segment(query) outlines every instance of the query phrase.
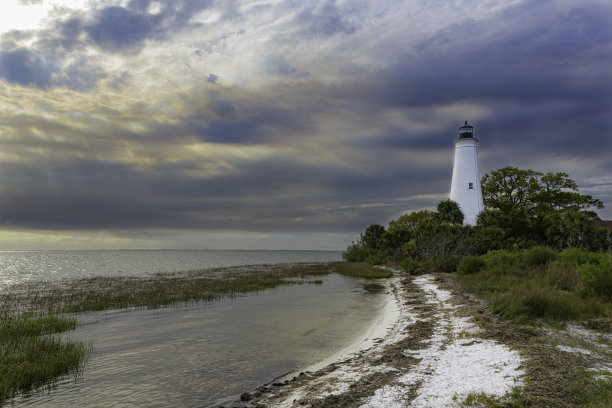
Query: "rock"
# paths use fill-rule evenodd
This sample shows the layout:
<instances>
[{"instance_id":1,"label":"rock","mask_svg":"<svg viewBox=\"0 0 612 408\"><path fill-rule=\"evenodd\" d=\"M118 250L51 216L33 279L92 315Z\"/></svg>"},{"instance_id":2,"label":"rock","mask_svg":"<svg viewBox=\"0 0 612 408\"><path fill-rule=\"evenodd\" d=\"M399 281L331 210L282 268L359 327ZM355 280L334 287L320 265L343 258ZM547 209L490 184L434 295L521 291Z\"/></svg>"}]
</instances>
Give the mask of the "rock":
<instances>
[{"instance_id":1,"label":"rock","mask_svg":"<svg viewBox=\"0 0 612 408\"><path fill-rule=\"evenodd\" d=\"M253 398L251 394L247 392L244 392L240 397L241 401L249 401Z\"/></svg>"}]
</instances>

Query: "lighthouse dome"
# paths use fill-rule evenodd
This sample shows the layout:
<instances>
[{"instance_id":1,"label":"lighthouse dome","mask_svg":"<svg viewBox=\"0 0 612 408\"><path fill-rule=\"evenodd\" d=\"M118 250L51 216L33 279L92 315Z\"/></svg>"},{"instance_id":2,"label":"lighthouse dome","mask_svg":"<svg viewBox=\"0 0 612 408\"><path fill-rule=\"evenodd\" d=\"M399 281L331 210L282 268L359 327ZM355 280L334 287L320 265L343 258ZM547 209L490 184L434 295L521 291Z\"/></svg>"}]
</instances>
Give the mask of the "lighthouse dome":
<instances>
[{"instance_id":1,"label":"lighthouse dome","mask_svg":"<svg viewBox=\"0 0 612 408\"><path fill-rule=\"evenodd\" d=\"M465 121L464 125L463 125L459 128L459 132L458 139L474 138L473 126L469 125L467 121Z\"/></svg>"}]
</instances>

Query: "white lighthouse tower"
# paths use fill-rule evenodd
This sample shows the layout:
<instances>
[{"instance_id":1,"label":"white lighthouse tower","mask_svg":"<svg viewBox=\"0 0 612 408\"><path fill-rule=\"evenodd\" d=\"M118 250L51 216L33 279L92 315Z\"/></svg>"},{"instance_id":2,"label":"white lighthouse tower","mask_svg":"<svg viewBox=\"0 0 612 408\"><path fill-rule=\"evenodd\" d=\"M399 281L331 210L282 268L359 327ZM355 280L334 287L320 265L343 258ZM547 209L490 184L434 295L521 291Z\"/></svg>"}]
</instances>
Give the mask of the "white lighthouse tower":
<instances>
[{"instance_id":1,"label":"white lighthouse tower","mask_svg":"<svg viewBox=\"0 0 612 408\"><path fill-rule=\"evenodd\" d=\"M478 156L477 149L478 139L474 136L473 127L466 122L459 129L459 136L454 140L455 150L450 199L458 203L464 215L464 224L476 225L477 215L484 210L478 165Z\"/></svg>"}]
</instances>

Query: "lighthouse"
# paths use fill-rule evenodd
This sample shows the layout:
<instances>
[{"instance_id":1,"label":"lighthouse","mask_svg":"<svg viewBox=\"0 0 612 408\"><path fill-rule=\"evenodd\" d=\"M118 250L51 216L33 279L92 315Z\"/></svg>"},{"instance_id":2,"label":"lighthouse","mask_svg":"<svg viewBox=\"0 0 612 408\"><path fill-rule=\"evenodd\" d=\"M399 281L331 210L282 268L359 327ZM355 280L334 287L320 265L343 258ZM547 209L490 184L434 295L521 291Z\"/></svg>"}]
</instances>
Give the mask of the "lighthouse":
<instances>
[{"instance_id":1,"label":"lighthouse","mask_svg":"<svg viewBox=\"0 0 612 408\"><path fill-rule=\"evenodd\" d=\"M464 215L464 224L472 225L476 225L477 216L484 208L480 180L478 165L478 156L477 149L478 139L474 135L474 127L470 125L466 122L460 127L458 136L454 141L455 146L454 161L450 195L450 199L458 203Z\"/></svg>"}]
</instances>

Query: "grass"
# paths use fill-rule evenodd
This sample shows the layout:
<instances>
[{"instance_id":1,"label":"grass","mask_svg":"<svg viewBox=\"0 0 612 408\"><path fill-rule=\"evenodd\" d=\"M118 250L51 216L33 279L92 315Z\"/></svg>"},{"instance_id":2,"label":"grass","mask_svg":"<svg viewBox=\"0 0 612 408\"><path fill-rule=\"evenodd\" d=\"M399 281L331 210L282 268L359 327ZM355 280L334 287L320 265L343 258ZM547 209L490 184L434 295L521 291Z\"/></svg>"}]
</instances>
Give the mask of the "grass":
<instances>
[{"instance_id":1,"label":"grass","mask_svg":"<svg viewBox=\"0 0 612 408\"><path fill-rule=\"evenodd\" d=\"M304 284L323 284L322 280L317 278L333 273L359 278L374 279L391 277L392 272L359 263L337 262L326 264L265 265L255 268L231 268L160 274L149 277L97 277L56 283L44 282L22 284L0 293L0 405L17 394L50 385L55 381L67 375L77 375L83 370L92 348L84 344L56 338L52 334L74 329L77 323L76 318L66 317L65 313L79 313L132 307L155 308L162 306L204 301L208 302L247 293L257 292L285 285Z\"/></svg>"},{"instance_id":2,"label":"grass","mask_svg":"<svg viewBox=\"0 0 612 408\"><path fill-rule=\"evenodd\" d=\"M462 407L471 407L500 408L525 408L526 406L521 400L520 396L521 394L521 387L513 387L512 391L501 397L498 397L481 392L482 393L468 393L460 405Z\"/></svg>"},{"instance_id":3,"label":"grass","mask_svg":"<svg viewBox=\"0 0 612 408\"><path fill-rule=\"evenodd\" d=\"M557 254L550 250L541 248L534 248L520 251L492 251L478 258L468 257L464 266L460 262L458 278L465 285L491 301L493 311L508 319L513 320L518 323L530 323L539 319L551 322L564 322L570 320L584 320L590 325L606 328L612 317L612 290L605 290L601 288L609 288L612 280L612 254L589 254L583 251L571 250ZM472 266L478 264L477 268Z\"/></svg>"},{"instance_id":4,"label":"grass","mask_svg":"<svg viewBox=\"0 0 612 408\"><path fill-rule=\"evenodd\" d=\"M597 373L594 373L588 370L580 370L575 373L575 377L571 386L572 390L578 397L579 402L581 406L595 408L606 408L612 406L612 380L603 378L596 378Z\"/></svg>"},{"instance_id":5,"label":"grass","mask_svg":"<svg viewBox=\"0 0 612 408\"><path fill-rule=\"evenodd\" d=\"M52 381L73 373L76 377L80 374L91 352L91 347L80 342L67 341L48 335L76 328L76 319L52 313L29 313L21 315L7 313L6 308L1 316L0 323L0 404L13 397L19 392L27 392L33 389L51 385Z\"/></svg>"}]
</instances>

